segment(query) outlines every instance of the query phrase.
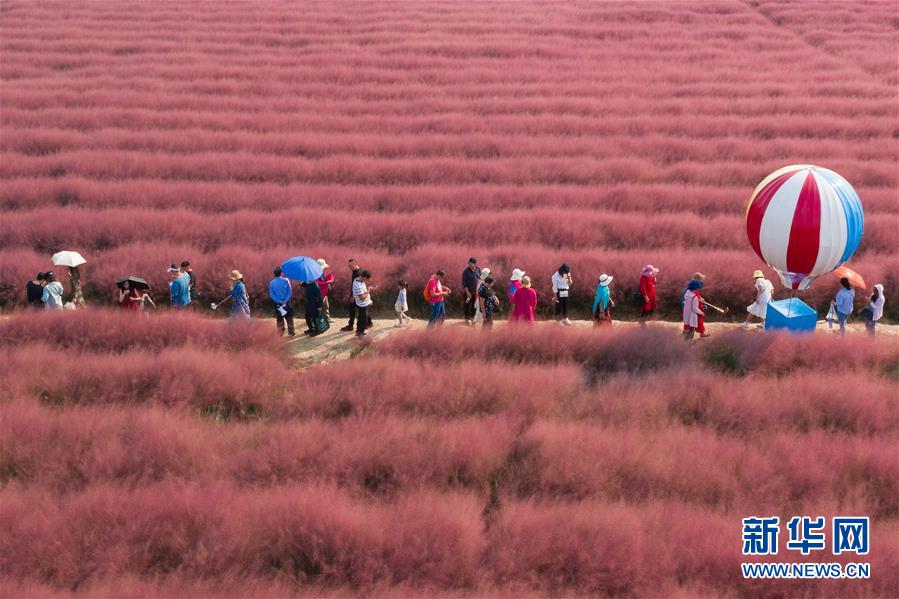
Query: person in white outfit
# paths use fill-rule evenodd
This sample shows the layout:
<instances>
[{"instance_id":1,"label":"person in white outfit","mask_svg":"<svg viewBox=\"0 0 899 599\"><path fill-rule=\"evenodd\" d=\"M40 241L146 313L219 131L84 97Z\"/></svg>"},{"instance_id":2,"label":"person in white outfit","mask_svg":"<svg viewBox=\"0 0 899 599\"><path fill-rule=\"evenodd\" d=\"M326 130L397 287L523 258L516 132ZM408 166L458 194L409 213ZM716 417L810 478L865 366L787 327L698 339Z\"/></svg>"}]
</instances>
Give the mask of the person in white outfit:
<instances>
[{"instance_id":1,"label":"person in white outfit","mask_svg":"<svg viewBox=\"0 0 899 599\"><path fill-rule=\"evenodd\" d=\"M64 290L62 284L56 280L55 274L52 271L45 273L45 284L43 288L42 296L41 300L44 304L46 309L55 310L63 310L63 304L62 297Z\"/></svg>"},{"instance_id":2,"label":"person in white outfit","mask_svg":"<svg viewBox=\"0 0 899 599\"><path fill-rule=\"evenodd\" d=\"M558 322L563 325L567 326L571 326L572 324L568 317L568 304L570 289L573 282L570 267L564 262L552 276L551 280L552 284L552 290L554 294L555 314Z\"/></svg>"},{"instance_id":3,"label":"person in white outfit","mask_svg":"<svg viewBox=\"0 0 899 599\"><path fill-rule=\"evenodd\" d=\"M398 283L398 294L395 306L395 310L397 317L397 321L394 327L401 327L410 319L406 313L408 311L407 294L408 283L402 278Z\"/></svg>"},{"instance_id":4,"label":"person in white outfit","mask_svg":"<svg viewBox=\"0 0 899 599\"><path fill-rule=\"evenodd\" d=\"M694 279L689 282L684 298L683 317L683 336L685 340L689 340L693 339L696 329L699 325L699 317L705 315L701 305L700 297L697 292L702 286L702 282Z\"/></svg>"},{"instance_id":5,"label":"person in white outfit","mask_svg":"<svg viewBox=\"0 0 899 599\"><path fill-rule=\"evenodd\" d=\"M753 274L755 290L757 294L755 302L747 307L748 314L746 319L740 326L747 329L755 316L762 321L756 327L763 328L766 317L768 304L772 298L774 288L771 282L765 278L761 270L756 270Z\"/></svg>"},{"instance_id":6,"label":"person in white outfit","mask_svg":"<svg viewBox=\"0 0 899 599\"><path fill-rule=\"evenodd\" d=\"M882 318L885 301L884 288L882 284L876 284L868 305L862 310L861 314L865 321L865 326L870 336L875 336L876 322Z\"/></svg>"}]
</instances>

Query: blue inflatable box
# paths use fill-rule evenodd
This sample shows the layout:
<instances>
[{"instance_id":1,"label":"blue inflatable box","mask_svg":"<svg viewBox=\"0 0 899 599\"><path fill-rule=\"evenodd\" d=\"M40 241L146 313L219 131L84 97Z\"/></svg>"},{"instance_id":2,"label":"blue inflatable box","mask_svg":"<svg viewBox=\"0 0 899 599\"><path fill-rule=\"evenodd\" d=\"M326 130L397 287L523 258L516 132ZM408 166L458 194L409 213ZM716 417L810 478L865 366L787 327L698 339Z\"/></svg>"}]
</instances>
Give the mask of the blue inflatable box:
<instances>
[{"instance_id":1,"label":"blue inflatable box","mask_svg":"<svg viewBox=\"0 0 899 599\"><path fill-rule=\"evenodd\" d=\"M809 332L814 331L817 321L817 314L815 310L797 298L772 301L768 303L765 325L765 330L783 329L798 332Z\"/></svg>"}]
</instances>

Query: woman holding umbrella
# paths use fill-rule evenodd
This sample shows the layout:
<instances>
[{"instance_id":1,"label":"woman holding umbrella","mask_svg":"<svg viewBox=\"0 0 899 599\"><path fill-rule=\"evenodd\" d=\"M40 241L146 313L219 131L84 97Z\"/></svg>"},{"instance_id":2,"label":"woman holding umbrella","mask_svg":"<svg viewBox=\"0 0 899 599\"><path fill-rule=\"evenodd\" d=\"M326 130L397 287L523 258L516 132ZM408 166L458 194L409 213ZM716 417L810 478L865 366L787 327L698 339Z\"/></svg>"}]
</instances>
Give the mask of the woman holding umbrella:
<instances>
[{"instance_id":1,"label":"woman holding umbrella","mask_svg":"<svg viewBox=\"0 0 899 599\"><path fill-rule=\"evenodd\" d=\"M118 288L118 302L122 309L138 312L143 311L145 303L148 303L155 308L155 304L152 300L147 292L150 288L149 284L146 280L139 277L131 276L121 278L116 280L116 284Z\"/></svg>"},{"instance_id":2,"label":"woman holding umbrella","mask_svg":"<svg viewBox=\"0 0 899 599\"><path fill-rule=\"evenodd\" d=\"M118 299L118 303L123 310L128 310L138 312L141 310L142 301L141 295L137 288L131 287L130 283L127 279L119 286Z\"/></svg>"}]
</instances>

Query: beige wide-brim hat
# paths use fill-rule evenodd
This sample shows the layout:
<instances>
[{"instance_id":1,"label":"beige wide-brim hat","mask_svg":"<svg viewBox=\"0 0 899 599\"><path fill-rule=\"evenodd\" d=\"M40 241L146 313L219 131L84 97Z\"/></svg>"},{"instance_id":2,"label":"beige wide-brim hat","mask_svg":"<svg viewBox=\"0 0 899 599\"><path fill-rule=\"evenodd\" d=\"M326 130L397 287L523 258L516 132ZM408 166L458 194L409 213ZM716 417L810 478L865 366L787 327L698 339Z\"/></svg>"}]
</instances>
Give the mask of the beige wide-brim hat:
<instances>
[{"instance_id":1,"label":"beige wide-brim hat","mask_svg":"<svg viewBox=\"0 0 899 599\"><path fill-rule=\"evenodd\" d=\"M613 281L613 277L607 274L602 274L599 278L599 284L602 286L607 286Z\"/></svg>"},{"instance_id":2,"label":"beige wide-brim hat","mask_svg":"<svg viewBox=\"0 0 899 599\"><path fill-rule=\"evenodd\" d=\"M492 271L488 268L482 268L481 271L481 278L484 279L491 275Z\"/></svg>"},{"instance_id":3,"label":"beige wide-brim hat","mask_svg":"<svg viewBox=\"0 0 899 599\"><path fill-rule=\"evenodd\" d=\"M328 268L330 267L324 259L318 259L317 261L318 263L323 269Z\"/></svg>"},{"instance_id":4,"label":"beige wide-brim hat","mask_svg":"<svg viewBox=\"0 0 899 599\"><path fill-rule=\"evenodd\" d=\"M231 272L228 276L231 280L236 281L240 280L244 277L243 276L237 269L231 271Z\"/></svg>"},{"instance_id":5,"label":"beige wide-brim hat","mask_svg":"<svg viewBox=\"0 0 899 599\"><path fill-rule=\"evenodd\" d=\"M764 275L762 271L760 270L755 270L755 271L753 274L753 278L764 278Z\"/></svg>"},{"instance_id":6,"label":"beige wide-brim hat","mask_svg":"<svg viewBox=\"0 0 899 599\"><path fill-rule=\"evenodd\" d=\"M518 269L513 269L512 276L511 274L510 280L513 281L520 281L526 274L526 272L522 270Z\"/></svg>"}]
</instances>

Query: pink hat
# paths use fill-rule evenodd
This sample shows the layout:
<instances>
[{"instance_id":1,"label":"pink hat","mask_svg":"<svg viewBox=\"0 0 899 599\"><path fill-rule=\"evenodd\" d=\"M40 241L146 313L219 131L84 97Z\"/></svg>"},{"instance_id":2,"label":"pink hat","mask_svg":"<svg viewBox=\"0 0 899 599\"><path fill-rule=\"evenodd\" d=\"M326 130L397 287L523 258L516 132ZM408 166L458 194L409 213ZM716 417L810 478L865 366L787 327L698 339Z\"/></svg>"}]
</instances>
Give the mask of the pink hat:
<instances>
[{"instance_id":1,"label":"pink hat","mask_svg":"<svg viewBox=\"0 0 899 599\"><path fill-rule=\"evenodd\" d=\"M650 264L643 267L641 272L641 276L654 276L659 273L659 269Z\"/></svg>"}]
</instances>

